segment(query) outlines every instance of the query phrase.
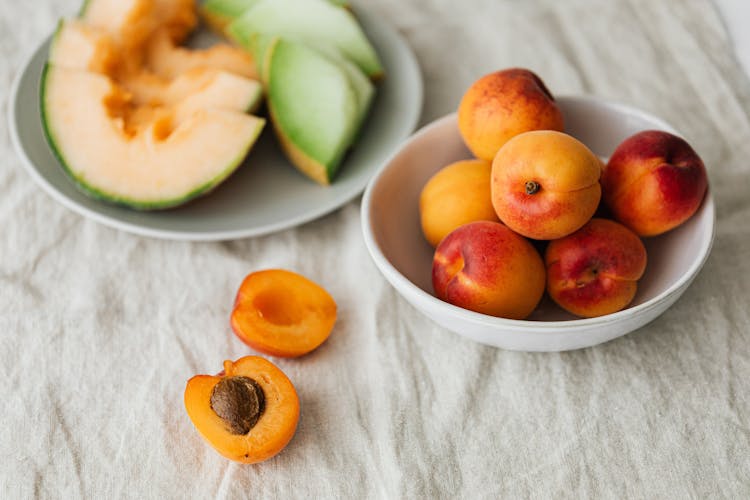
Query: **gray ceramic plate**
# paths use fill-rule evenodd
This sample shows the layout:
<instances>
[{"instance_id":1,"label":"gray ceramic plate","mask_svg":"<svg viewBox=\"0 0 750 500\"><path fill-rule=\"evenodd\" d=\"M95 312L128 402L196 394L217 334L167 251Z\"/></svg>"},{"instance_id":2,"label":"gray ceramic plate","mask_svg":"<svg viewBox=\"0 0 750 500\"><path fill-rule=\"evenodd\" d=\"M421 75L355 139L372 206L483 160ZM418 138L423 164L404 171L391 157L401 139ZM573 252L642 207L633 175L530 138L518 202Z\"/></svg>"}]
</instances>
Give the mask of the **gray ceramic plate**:
<instances>
[{"instance_id":1,"label":"gray ceramic plate","mask_svg":"<svg viewBox=\"0 0 750 500\"><path fill-rule=\"evenodd\" d=\"M32 55L14 83L9 108L10 132L17 150L31 176L55 199L70 209L106 225L146 236L185 240L226 240L260 235L292 227L310 221L334 210L361 193L372 175L410 133L418 121L422 104L422 79L417 62L409 47L396 31L372 14L358 8L357 15L383 62L387 77L378 85L378 92L369 117L358 140L344 161L340 173L331 186L321 187L301 175L283 156L268 126L259 142L236 173L209 195L174 209L156 212L140 212L107 204L90 198L77 189L53 155L45 139L40 118L39 99L40 76L47 56L49 40L45 41Z\"/></svg>"}]
</instances>

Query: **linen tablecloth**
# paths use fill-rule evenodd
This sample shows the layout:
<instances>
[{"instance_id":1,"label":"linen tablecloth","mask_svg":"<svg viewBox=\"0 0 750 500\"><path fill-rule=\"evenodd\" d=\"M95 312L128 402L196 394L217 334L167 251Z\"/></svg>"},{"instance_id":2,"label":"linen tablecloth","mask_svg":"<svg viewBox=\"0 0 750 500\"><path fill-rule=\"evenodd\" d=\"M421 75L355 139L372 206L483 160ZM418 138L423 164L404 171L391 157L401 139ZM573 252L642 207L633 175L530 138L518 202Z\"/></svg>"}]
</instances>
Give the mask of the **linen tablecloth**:
<instances>
[{"instance_id":1,"label":"linen tablecloth","mask_svg":"<svg viewBox=\"0 0 750 500\"><path fill-rule=\"evenodd\" d=\"M14 152L3 120L0 134L0 498L74 498L403 498L548 498L553 496L601 498L746 498L750 497L750 85L735 59L715 6L708 0L529 1L379 0L365 3L404 34L418 56L426 86L422 124L454 110L465 88L480 75L502 67L523 66L537 71L556 94L590 94L635 105L674 123L704 159L718 210L716 241L709 261L687 293L660 318L635 333L597 347L557 355L508 352L476 344L433 324L400 298L373 266L361 238L359 199L316 222L270 236L223 243L191 243L154 240L103 227L60 206L34 184ZM228 319L235 291L247 272L272 267L293 269L324 285L339 302L339 319L331 338L318 350L298 360L273 359L296 384L303 409L297 433L286 450L263 465L245 466L227 462L203 442L188 419L182 400L186 380L194 374L218 372L222 361L253 353L230 332ZM54 28L59 17L77 12L79 0L0 1L0 105L5 115L10 84L29 51Z\"/></svg>"}]
</instances>

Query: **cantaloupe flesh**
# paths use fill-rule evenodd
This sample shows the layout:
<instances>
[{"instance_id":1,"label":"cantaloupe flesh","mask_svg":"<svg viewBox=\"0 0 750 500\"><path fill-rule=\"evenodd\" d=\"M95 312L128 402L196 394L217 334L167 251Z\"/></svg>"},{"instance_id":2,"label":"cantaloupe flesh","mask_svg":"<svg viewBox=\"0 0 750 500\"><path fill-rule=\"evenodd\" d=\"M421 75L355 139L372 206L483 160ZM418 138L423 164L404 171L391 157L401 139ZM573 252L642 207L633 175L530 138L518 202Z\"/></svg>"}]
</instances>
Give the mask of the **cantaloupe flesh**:
<instances>
[{"instance_id":1,"label":"cantaloupe flesh","mask_svg":"<svg viewBox=\"0 0 750 500\"><path fill-rule=\"evenodd\" d=\"M134 47L139 46L147 40L153 30L158 26L166 30L174 42L181 43L198 24L198 17L193 0L87 0L82 7L79 17L91 26L102 28L127 47Z\"/></svg>"},{"instance_id":2,"label":"cantaloupe flesh","mask_svg":"<svg viewBox=\"0 0 750 500\"><path fill-rule=\"evenodd\" d=\"M253 79L259 79L255 67L255 63L251 54L239 48L225 44L220 44L204 49L186 49L175 45L164 31L157 31L152 36L145 49L145 64L148 69L160 76L166 78L174 78L183 73L198 68L204 68L208 67L230 72Z\"/></svg>"},{"instance_id":3,"label":"cantaloupe flesh","mask_svg":"<svg viewBox=\"0 0 750 500\"><path fill-rule=\"evenodd\" d=\"M262 87L259 81L249 79L227 72L210 69L197 69L183 74L171 81L145 73L135 75L124 82L128 92L132 94L133 105L162 106L178 106L182 113L210 107L247 112L251 113L256 111L262 101Z\"/></svg>"},{"instance_id":4,"label":"cantaloupe flesh","mask_svg":"<svg viewBox=\"0 0 750 500\"><path fill-rule=\"evenodd\" d=\"M140 49L156 27L155 6L154 0L88 0L81 10L80 17L87 25L101 29L110 35L125 51L136 52Z\"/></svg>"},{"instance_id":5,"label":"cantaloupe flesh","mask_svg":"<svg viewBox=\"0 0 750 500\"><path fill-rule=\"evenodd\" d=\"M333 62L317 51L298 43L278 39L269 45L267 100L275 131L287 155L301 171L320 184L330 184L346 151L351 144L354 132L358 124L358 109L357 96L345 72Z\"/></svg>"},{"instance_id":6,"label":"cantaloupe flesh","mask_svg":"<svg viewBox=\"0 0 750 500\"><path fill-rule=\"evenodd\" d=\"M79 20L61 20L50 48L49 61L54 64L74 69L79 69L104 74L113 74L119 62L119 56L116 44L110 35L102 29L90 26Z\"/></svg>"},{"instance_id":7,"label":"cantaloupe flesh","mask_svg":"<svg viewBox=\"0 0 750 500\"><path fill-rule=\"evenodd\" d=\"M121 57L111 37L101 29L91 27L78 20L62 20L51 45L49 60L54 66L90 71L114 78L117 84L132 95L130 100L133 105L147 105L152 106L167 105L171 106L185 99L189 101L184 107L196 108L210 106L241 111L252 112L258 108L262 99L262 89L259 82L219 69L224 65L221 59L215 63L205 52L201 58L203 64L184 63L187 68L172 79L147 71L122 72L117 66ZM191 61L193 54L185 51L185 59Z\"/></svg>"},{"instance_id":8,"label":"cantaloupe flesh","mask_svg":"<svg viewBox=\"0 0 750 500\"><path fill-rule=\"evenodd\" d=\"M108 77L73 69L48 66L45 72L43 102L45 128L60 160L82 187L95 196L139 208L164 208L179 204L212 188L229 175L241 163L263 127L264 120L241 112L210 108L184 113L162 109L136 108L132 116L127 97Z\"/></svg>"}]
</instances>

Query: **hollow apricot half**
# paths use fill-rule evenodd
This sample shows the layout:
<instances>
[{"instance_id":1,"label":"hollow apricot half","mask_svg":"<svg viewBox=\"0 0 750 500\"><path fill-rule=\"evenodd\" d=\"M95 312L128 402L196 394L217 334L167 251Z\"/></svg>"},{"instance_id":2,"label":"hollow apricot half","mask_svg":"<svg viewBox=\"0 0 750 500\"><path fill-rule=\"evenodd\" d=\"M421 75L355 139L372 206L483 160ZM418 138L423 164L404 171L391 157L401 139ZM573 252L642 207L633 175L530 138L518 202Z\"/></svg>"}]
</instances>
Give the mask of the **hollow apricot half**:
<instances>
[{"instance_id":1,"label":"hollow apricot half","mask_svg":"<svg viewBox=\"0 0 750 500\"><path fill-rule=\"evenodd\" d=\"M287 445L295 433L300 413L299 399L292 383L282 371L268 360L257 356L246 356L234 362L228 360L224 362L224 371L218 375L196 375L187 382L184 397L185 406L189 417L202 437L222 455L234 461L245 463L257 463L275 456Z\"/></svg>"},{"instance_id":2,"label":"hollow apricot half","mask_svg":"<svg viewBox=\"0 0 750 500\"><path fill-rule=\"evenodd\" d=\"M329 336L336 320L336 303L327 291L312 281L294 272L276 269L253 272L247 276L239 287L231 317L231 326L236 335L244 342L257 351L274 356L287 357L297 357L310 352L323 343Z\"/></svg>"}]
</instances>

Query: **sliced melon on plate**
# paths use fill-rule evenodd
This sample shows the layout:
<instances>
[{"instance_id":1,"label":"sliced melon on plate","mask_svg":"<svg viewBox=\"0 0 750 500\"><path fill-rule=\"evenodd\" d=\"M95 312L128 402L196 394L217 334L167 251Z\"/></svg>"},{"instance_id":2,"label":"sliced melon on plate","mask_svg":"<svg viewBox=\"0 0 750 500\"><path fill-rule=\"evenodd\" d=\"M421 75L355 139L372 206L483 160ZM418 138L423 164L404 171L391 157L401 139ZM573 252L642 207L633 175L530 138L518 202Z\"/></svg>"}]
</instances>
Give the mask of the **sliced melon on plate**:
<instances>
[{"instance_id":1,"label":"sliced melon on plate","mask_svg":"<svg viewBox=\"0 0 750 500\"><path fill-rule=\"evenodd\" d=\"M154 0L87 0L82 8L79 16L87 25L101 29L108 33L123 49L137 51L148 38L156 26L156 21Z\"/></svg>"},{"instance_id":2,"label":"sliced melon on plate","mask_svg":"<svg viewBox=\"0 0 750 500\"><path fill-rule=\"evenodd\" d=\"M306 175L321 184L328 185L336 173L345 153L352 142L359 120L358 96L345 71L333 61L318 51L302 44L283 39L277 39L268 44L268 80L266 85L267 101L274 129L285 152L294 165Z\"/></svg>"},{"instance_id":3,"label":"sliced melon on plate","mask_svg":"<svg viewBox=\"0 0 750 500\"><path fill-rule=\"evenodd\" d=\"M225 44L218 44L205 49L189 49L176 46L167 33L157 30L150 39L145 49L145 64L148 69L160 76L166 78L174 78L183 73L198 68L211 68L231 72L249 78L257 79L254 60L252 55L238 47Z\"/></svg>"},{"instance_id":4,"label":"sliced melon on plate","mask_svg":"<svg viewBox=\"0 0 750 500\"><path fill-rule=\"evenodd\" d=\"M260 0L207 0L201 4L201 13L208 24L215 30L221 33L226 27L230 23L241 15ZM349 8L349 4L348 0L326 0L333 5Z\"/></svg>"},{"instance_id":5,"label":"sliced melon on plate","mask_svg":"<svg viewBox=\"0 0 750 500\"><path fill-rule=\"evenodd\" d=\"M111 74L118 64L119 56L116 44L112 38L105 30L88 25L77 19L65 19L60 21L51 43L49 57L49 61L54 64L74 69L78 69L106 74Z\"/></svg>"},{"instance_id":6,"label":"sliced melon on plate","mask_svg":"<svg viewBox=\"0 0 750 500\"><path fill-rule=\"evenodd\" d=\"M264 123L262 119L237 111L208 107L184 111L176 107L132 107L127 94L106 76L78 70L47 65L42 84L43 121L48 138L58 158L78 185L95 197L140 209L166 208L177 205L209 191L231 174L241 163L258 136Z\"/></svg>"},{"instance_id":7,"label":"sliced melon on plate","mask_svg":"<svg viewBox=\"0 0 750 500\"><path fill-rule=\"evenodd\" d=\"M258 0L255 4L227 26L226 30L230 37L246 48L252 50L253 35L258 34L277 35L307 43L332 45L336 47L358 66L370 78L381 77L383 69L376 53L352 13L346 9L334 5L324 0Z\"/></svg>"}]
</instances>

